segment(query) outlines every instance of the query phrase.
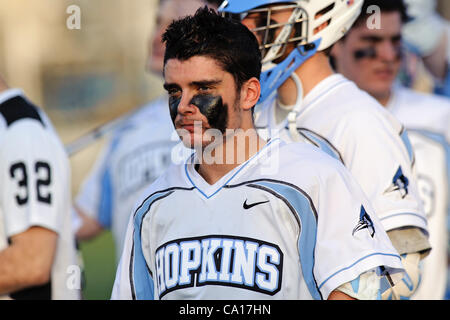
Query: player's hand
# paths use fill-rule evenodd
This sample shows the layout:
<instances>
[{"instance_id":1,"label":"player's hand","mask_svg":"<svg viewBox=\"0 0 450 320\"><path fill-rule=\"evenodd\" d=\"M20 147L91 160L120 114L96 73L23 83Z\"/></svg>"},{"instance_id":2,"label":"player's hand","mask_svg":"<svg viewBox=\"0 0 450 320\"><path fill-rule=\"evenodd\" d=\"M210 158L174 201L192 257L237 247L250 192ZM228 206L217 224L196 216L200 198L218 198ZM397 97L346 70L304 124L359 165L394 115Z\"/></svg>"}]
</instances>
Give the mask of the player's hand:
<instances>
[{"instance_id":1,"label":"player's hand","mask_svg":"<svg viewBox=\"0 0 450 320\"><path fill-rule=\"evenodd\" d=\"M402 300L409 299L413 295L417 288L420 282L420 268L419 270L420 254L418 253L409 253L411 254L402 255L402 263L406 273L405 274L402 280L399 281L392 287L383 292L382 293L382 300Z\"/></svg>"}]
</instances>

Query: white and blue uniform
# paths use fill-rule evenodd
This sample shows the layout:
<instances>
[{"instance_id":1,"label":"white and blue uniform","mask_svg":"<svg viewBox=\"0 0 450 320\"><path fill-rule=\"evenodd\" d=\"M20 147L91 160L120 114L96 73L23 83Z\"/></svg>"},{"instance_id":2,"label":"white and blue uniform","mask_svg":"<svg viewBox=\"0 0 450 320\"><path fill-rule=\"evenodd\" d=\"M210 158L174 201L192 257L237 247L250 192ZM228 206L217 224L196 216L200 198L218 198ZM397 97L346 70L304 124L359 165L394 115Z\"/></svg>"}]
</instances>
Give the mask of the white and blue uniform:
<instances>
[{"instance_id":1,"label":"white and blue uniform","mask_svg":"<svg viewBox=\"0 0 450 320\"><path fill-rule=\"evenodd\" d=\"M28 101L19 89L9 89L0 94L0 251L9 246L10 238L24 232L35 225L55 232L58 236L56 250L51 270L50 282L47 284L10 293L8 298L17 299L46 299L69 300L80 298L80 274L76 259L75 238L72 230L71 207L70 164L63 145L49 120L43 111Z\"/></svg>"},{"instance_id":2,"label":"white and blue uniform","mask_svg":"<svg viewBox=\"0 0 450 320\"><path fill-rule=\"evenodd\" d=\"M196 171L194 161L170 167L144 194L130 219L124 249L117 272L112 295L112 299L290 299L326 299L332 291L344 284L359 278L366 271L383 266L393 274L402 275L402 266L399 256L358 185L342 165L316 148L304 143L288 144L274 138L254 156L228 173L211 186Z\"/></svg>"},{"instance_id":3,"label":"white and blue uniform","mask_svg":"<svg viewBox=\"0 0 450 320\"><path fill-rule=\"evenodd\" d=\"M401 86L395 85L392 95L387 107L407 128L415 156L415 166L417 174L419 191L424 203L424 207L428 220L430 235L430 242L433 248L430 254L423 262L422 281L412 299L443 299L445 295L447 272L448 223L450 184L450 101L446 98L428 94L419 93Z\"/></svg>"},{"instance_id":4,"label":"white and blue uniform","mask_svg":"<svg viewBox=\"0 0 450 320\"><path fill-rule=\"evenodd\" d=\"M174 149L176 145L180 145L180 141L176 133L170 118L167 98L164 96L150 103L126 122L126 124L114 133L88 176L84 182L76 199L76 205L90 216L95 218L104 228L111 229L116 244L116 259L120 257L124 237L129 217L137 200L138 195L147 187L174 161L182 157L181 147Z\"/></svg>"},{"instance_id":5,"label":"white and blue uniform","mask_svg":"<svg viewBox=\"0 0 450 320\"><path fill-rule=\"evenodd\" d=\"M425 231L427 230L427 223L413 173L413 154L406 131L400 123L374 99L340 74L335 74L322 81L304 97L296 123L303 140L313 144L343 163L356 179L371 202L386 231L408 226L417 227ZM276 118L277 100L275 96L255 108L255 124L262 136L269 137L275 133L288 142L292 140L288 131L284 129L287 125L286 119L277 123ZM276 132L281 129L281 133Z\"/></svg>"}]
</instances>

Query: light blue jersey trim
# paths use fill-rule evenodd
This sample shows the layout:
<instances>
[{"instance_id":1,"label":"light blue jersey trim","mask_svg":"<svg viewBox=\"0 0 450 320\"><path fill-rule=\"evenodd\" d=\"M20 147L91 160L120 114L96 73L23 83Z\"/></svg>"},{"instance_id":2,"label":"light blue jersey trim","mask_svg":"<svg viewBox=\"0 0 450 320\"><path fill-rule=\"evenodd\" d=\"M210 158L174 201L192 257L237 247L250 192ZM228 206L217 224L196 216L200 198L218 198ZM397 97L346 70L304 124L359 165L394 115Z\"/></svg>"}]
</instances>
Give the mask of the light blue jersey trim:
<instances>
[{"instance_id":1,"label":"light blue jersey trim","mask_svg":"<svg viewBox=\"0 0 450 320\"><path fill-rule=\"evenodd\" d=\"M309 130L301 128L297 129L301 135L302 134L315 145L320 149L329 155L343 164L344 163L342 158L338 151L336 149L331 143L321 136Z\"/></svg>"},{"instance_id":2,"label":"light blue jersey trim","mask_svg":"<svg viewBox=\"0 0 450 320\"><path fill-rule=\"evenodd\" d=\"M381 218L380 217L380 222L381 221L392 218L398 216L406 215L410 216L414 216L419 218L425 222L426 224L428 223L426 217L423 216L419 214L406 212L401 212L403 213L390 214L392 215L385 216Z\"/></svg>"},{"instance_id":3,"label":"light blue jersey trim","mask_svg":"<svg viewBox=\"0 0 450 320\"><path fill-rule=\"evenodd\" d=\"M358 276L358 277L350 282L350 283L352 287L353 292L357 294L359 292L360 280L360 276Z\"/></svg>"},{"instance_id":4,"label":"light blue jersey trim","mask_svg":"<svg viewBox=\"0 0 450 320\"><path fill-rule=\"evenodd\" d=\"M384 253L373 253L368 255L367 255L357 260L357 261L350 265L346 267L342 268L331 275L326 279L319 285L319 289L321 289L325 284L328 281L332 278L336 276L336 275L353 267L357 264L366 259L376 255L387 256L398 258L400 261L401 259L399 255Z\"/></svg>"},{"instance_id":5,"label":"light blue jersey trim","mask_svg":"<svg viewBox=\"0 0 450 320\"><path fill-rule=\"evenodd\" d=\"M269 189L276 193L286 200L295 211L300 223L300 235L298 241L298 247L302 269L303 277L306 284L312 297L317 300L321 300L322 297L314 277L314 267L315 259L314 255L316 242L317 230L317 219L311 200L304 194L293 187L284 184L265 181L260 181L258 182L253 182L250 184L264 187Z\"/></svg>"},{"instance_id":6,"label":"light blue jersey trim","mask_svg":"<svg viewBox=\"0 0 450 320\"><path fill-rule=\"evenodd\" d=\"M130 267L130 276L133 298L139 300L154 300L154 281L147 266L147 264L142 251L141 232L142 224L144 216L150 209L153 203L171 194L174 191L169 191L167 192L157 193L148 198L144 202L137 210L134 217L133 251L132 258L132 264Z\"/></svg>"},{"instance_id":7,"label":"light blue jersey trim","mask_svg":"<svg viewBox=\"0 0 450 320\"><path fill-rule=\"evenodd\" d=\"M195 189L197 189L204 197L208 199L212 197L220 191L225 186L240 172L260 154L269 147L272 143L276 141L280 141L280 139L279 138L275 138L267 143L266 145L253 156L243 164L241 166L229 179L214 192L210 195L209 196L197 186L196 186L194 182L189 175L188 168L188 164L189 160L192 160L195 155L196 154L192 154L190 158L186 161L185 166L185 173L189 181Z\"/></svg>"},{"instance_id":8,"label":"light blue jersey trim","mask_svg":"<svg viewBox=\"0 0 450 320\"><path fill-rule=\"evenodd\" d=\"M400 136L404 144L407 149L408 155L411 162L412 164L414 160L414 154L412 146L408 135L407 130L406 131L404 127L400 133Z\"/></svg>"}]
</instances>

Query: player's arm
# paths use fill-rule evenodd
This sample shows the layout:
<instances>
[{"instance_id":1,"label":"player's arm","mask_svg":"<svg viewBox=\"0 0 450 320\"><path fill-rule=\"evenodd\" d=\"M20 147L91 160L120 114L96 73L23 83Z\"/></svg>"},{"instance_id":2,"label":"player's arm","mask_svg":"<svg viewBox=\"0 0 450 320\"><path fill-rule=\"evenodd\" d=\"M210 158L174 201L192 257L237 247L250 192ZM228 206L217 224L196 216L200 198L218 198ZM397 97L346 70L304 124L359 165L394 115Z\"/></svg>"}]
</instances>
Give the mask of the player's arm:
<instances>
[{"instance_id":1,"label":"player's arm","mask_svg":"<svg viewBox=\"0 0 450 320\"><path fill-rule=\"evenodd\" d=\"M94 218L88 215L81 209L75 205L73 210L76 210L79 217L81 221L81 225L76 232L76 239L84 241L89 240L101 234L104 230L103 226Z\"/></svg>"},{"instance_id":2,"label":"player's arm","mask_svg":"<svg viewBox=\"0 0 450 320\"><path fill-rule=\"evenodd\" d=\"M356 299L340 291L336 290L335 290L329 295L328 300L356 300Z\"/></svg>"},{"instance_id":3,"label":"player's arm","mask_svg":"<svg viewBox=\"0 0 450 320\"><path fill-rule=\"evenodd\" d=\"M81 225L76 232L76 238L80 241L92 239L111 227L112 217L113 190L114 186L111 182L109 169L107 170L110 161L110 157L113 141L110 139L107 144L102 150L100 155L95 162L92 168L83 182L79 192L74 200L74 204L73 208L81 221Z\"/></svg>"},{"instance_id":4,"label":"player's arm","mask_svg":"<svg viewBox=\"0 0 450 320\"><path fill-rule=\"evenodd\" d=\"M3 227L1 231L3 239L8 239L8 245L0 249L0 293L13 293L19 290L44 284L49 281L57 245L57 241L64 216L64 207L70 193L69 172L65 170L67 158L60 157L55 147L59 147L50 130L46 130L46 122L40 117L38 109L31 104L16 90L6 90L2 93L0 106L6 125L1 146L2 156L0 160L0 199ZM2 80L0 86L4 89L8 89Z\"/></svg>"},{"instance_id":5,"label":"player's arm","mask_svg":"<svg viewBox=\"0 0 450 320\"><path fill-rule=\"evenodd\" d=\"M355 176L371 203L385 229L389 231L409 227L420 229L427 235L427 220L423 208L417 185L416 177L413 171L414 154L406 132L398 122L395 129L392 124L379 115L375 115L361 112L357 121L348 121L345 125L353 129L347 131L347 135L343 135L341 139L347 139L349 149L354 151L344 160L351 173ZM363 144L351 137L354 131L364 135ZM415 249L407 252L415 252ZM425 242L425 246L430 244Z\"/></svg>"},{"instance_id":6,"label":"player's arm","mask_svg":"<svg viewBox=\"0 0 450 320\"><path fill-rule=\"evenodd\" d=\"M386 291L383 295L383 299L396 296L406 298L412 295L417 288L420 278L419 261L429 253L430 245L428 238L427 221L423 208L417 185L416 178L413 171L413 152L406 132L402 131L400 127L394 130L385 122L370 115L361 115L361 122L349 124L355 127L355 131L371 133L365 136L365 144L357 144L353 159L347 159L347 165L356 176L362 177L359 181L364 190L369 197L376 212L393 245L402 258L402 262L409 276L395 288L395 292Z\"/></svg>"},{"instance_id":7,"label":"player's arm","mask_svg":"<svg viewBox=\"0 0 450 320\"><path fill-rule=\"evenodd\" d=\"M56 249L57 237L56 233L48 229L40 227L32 227L27 230L10 238L11 245L0 252L0 294L11 293L26 288L46 284L50 279L51 269Z\"/></svg>"},{"instance_id":8,"label":"player's arm","mask_svg":"<svg viewBox=\"0 0 450 320\"><path fill-rule=\"evenodd\" d=\"M317 237L314 258L315 262L314 275L322 297L326 299L334 299L351 298L361 300L373 300L381 298L382 283L384 275L384 270L395 275L395 284L403 274L403 267L398 254L394 248L369 202L358 184L347 169L333 160L335 163L324 177L321 173L320 193L317 198L315 206L317 210L318 222Z\"/></svg>"}]
</instances>

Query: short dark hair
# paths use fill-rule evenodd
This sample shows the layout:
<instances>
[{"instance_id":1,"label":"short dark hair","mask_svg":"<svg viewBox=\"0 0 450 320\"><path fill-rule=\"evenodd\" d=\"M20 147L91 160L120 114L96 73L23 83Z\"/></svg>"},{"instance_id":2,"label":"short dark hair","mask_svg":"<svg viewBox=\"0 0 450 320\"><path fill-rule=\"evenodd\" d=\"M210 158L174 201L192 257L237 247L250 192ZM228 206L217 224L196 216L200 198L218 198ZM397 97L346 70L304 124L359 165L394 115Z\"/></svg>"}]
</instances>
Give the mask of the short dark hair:
<instances>
[{"instance_id":1,"label":"short dark hair","mask_svg":"<svg viewBox=\"0 0 450 320\"><path fill-rule=\"evenodd\" d=\"M182 18L171 23L163 35L163 41L166 45L164 60L164 66L169 59L177 59L183 61L195 56L205 56L214 59L223 69L234 77L236 84L236 89L239 91L243 83L254 77L259 79L261 72L261 55L256 37L244 25L239 22L223 17L212 9L206 7L198 9L194 15Z\"/></svg>"},{"instance_id":2,"label":"short dark hair","mask_svg":"<svg viewBox=\"0 0 450 320\"><path fill-rule=\"evenodd\" d=\"M365 0L363 4L360 16L356 20L354 25L357 26L361 24L366 22L369 17L374 13L372 12L368 12L368 8L372 6L377 6L381 12L399 12L403 23L409 22L411 20L407 13L407 7L403 0Z\"/></svg>"},{"instance_id":3,"label":"short dark hair","mask_svg":"<svg viewBox=\"0 0 450 320\"><path fill-rule=\"evenodd\" d=\"M219 7L220 7L221 3L222 5L223 0L206 0L206 1L209 5L213 5Z\"/></svg>"},{"instance_id":4,"label":"short dark hair","mask_svg":"<svg viewBox=\"0 0 450 320\"><path fill-rule=\"evenodd\" d=\"M222 4L223 0L203 0L203 2L205 2L209 5L218 7ZM159 5L160 5L167 0L159 0Z\"/></svg>"}]
</instances>

